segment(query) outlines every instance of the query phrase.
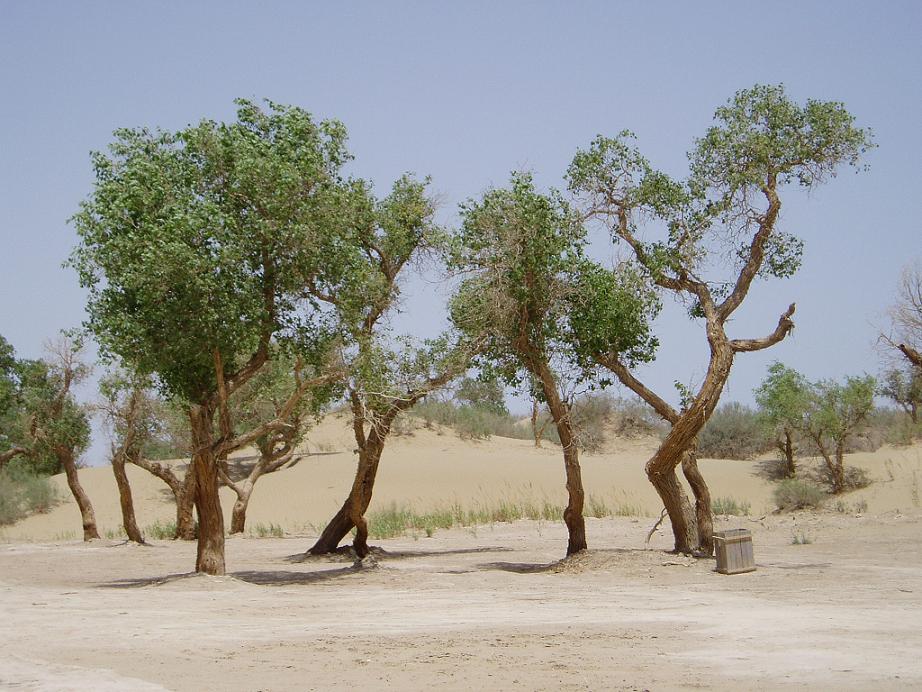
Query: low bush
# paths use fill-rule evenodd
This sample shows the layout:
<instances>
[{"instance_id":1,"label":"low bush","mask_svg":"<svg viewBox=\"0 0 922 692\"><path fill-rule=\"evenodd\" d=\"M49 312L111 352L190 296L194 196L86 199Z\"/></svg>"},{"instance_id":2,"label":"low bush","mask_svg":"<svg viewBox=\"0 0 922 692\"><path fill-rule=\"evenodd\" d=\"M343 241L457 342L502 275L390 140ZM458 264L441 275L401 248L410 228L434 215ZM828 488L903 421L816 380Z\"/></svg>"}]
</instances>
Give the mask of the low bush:
<instances>
[{"instance_id":1,"label":"low bush","mask_svg":"<svg viewBox=\"0 0 922 692\"><path fill-rule=\"evenodd\" d=\"M730 402L717 408L698 436L698 455L705 458L745 460L773 449L774 445L755 411L747 406L736 402Z\"/></svg>"},{"instance_id":2,"label":"low bush","mask_svg":"<svg viewBox=\"0 0 922 692\"><path fill-rule=\"evenodd\" d=\"M737 501L735 498L727 497L718 497L712 501L712 510L714 515L744 516L748 516L750 512L751 506L749 502L744 500Z\"/></svg>"},{"instance_id":3,"label":"low bush","mask_svg":"<svg viewBox=\"0 0 922 692\"><path fill-rule=\"evenodd\" d=\"M820 507L828 496L819 486L804 480L794 478L781 481L774 490L774 500L779 509L783 511L790 511L800 509L815 509Z\"/></svg>"},{"instance_id":4,"label":"low bush","mask_svg":"<svg viewBox=\"0 0 922 692\"><path fill-rule=\"evenodd\" d=\"M845 472L845 478L843 491L846 492L867 487L873 482L865 469L852 466L846 466L844 470ZM832 474L828 467L824 464L816 469L814 476L819 483L832 489L834 486Z\"/></svg>"},{"instance_id":5,"label":"low bush","mask_svg":"<svg viewBox=\"0 0 922 692\"><path fill-rule=\"evenodd\" d=\"M59 500L55 487L48 476L37 475L10 463L9 467L0 471L0 525L12 524L32 514L48 512Z\"/></svg>"}]
</instances>

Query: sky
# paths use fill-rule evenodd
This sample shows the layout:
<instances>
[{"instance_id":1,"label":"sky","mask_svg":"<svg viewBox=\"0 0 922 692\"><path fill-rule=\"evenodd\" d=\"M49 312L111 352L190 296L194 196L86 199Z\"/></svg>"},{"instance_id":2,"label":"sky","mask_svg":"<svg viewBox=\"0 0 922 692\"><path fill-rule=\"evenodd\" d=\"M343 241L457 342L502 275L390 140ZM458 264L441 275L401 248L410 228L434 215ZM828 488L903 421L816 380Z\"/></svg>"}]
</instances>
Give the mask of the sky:
<instances>
[{"instance_id":1,"label":"sky","mask_svg":"<svg viewBox=\"0 0 922 692\"><path fill-rule=\"evenodd\" d=\"M0 14L0 332L22 357L42 357L44 343L84 320L85 295L71 269L62 266L77 240L70 218L93 188L89 152L106 148L118 127L151 126L174 131L203 118L233 120L235 98L268 99L305 108L319 118L337 118L347 126L354 160L348 172L372 180L382 195L404 171L431 177L442 223L457 224L457 203L504 184L513 170L531 170L540 187L564 187L563 175L574 153L598 135L632 129L639 147L654 165L680 178L686 172L686 153L711 123L714 111L737 91L757 83L784 84L791 99L842 100L860 125L872 128L877 146L866 158L867 172L847 171L807 194L792 189L785 194L780 228L805 239L804 265L794 279L758 282L729 328L731 338L768 335L787 304L797 301L794 335L767 352L739 355L723 399L748 402L772 360L780 360L815 379L880 372L883 357L876 343L902 267L922 254L920 154L922 150L922 2L900 2L751 2L181 2L54 2L1 0ZM638 371L648 384L674 400L673 382L700 384L707 365L702 325L689 323L682 308L668 303L657 326L662 345L656 362ZM441 322L447 289L430 275L412 280L398 328L427 335ZM104 447L98 436L86 461L101 464Z\"/></svg>"}]
</instances>

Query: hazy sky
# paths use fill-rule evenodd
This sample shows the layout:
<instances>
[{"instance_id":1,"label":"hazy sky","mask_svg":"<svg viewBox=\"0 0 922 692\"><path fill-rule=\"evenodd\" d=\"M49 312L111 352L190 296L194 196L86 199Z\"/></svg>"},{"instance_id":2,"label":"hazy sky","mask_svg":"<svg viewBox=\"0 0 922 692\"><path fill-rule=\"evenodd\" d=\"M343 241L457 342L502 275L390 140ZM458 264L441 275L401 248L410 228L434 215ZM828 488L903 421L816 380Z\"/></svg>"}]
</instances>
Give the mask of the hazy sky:
<instances>
[{"instance_id":1,"label":"hazy sky","mask_svg":"<svg viewBox=\"0 0 922 692\"><path fill-rule=\"evenodd\" d=\"M730 327L731 336L750 337L768 334L789 302L798 302L795 335L768 352L739 356L725 398L749 401L769 362L777 358L815 378L879 371L880 357L873 344L902 266L922 253L922 174L922 2L453 2L49 2L4 0L0 5L0 331L23 357L40 357L43 342L83 319L84 296L72 271L61 266L76 240L68 219L91 188L90 150L106 148L115 127L147 125L175 130L202 118L232 119L234 97L267 98L342 120L349 130L353 174L372 179L382 193L404 170L431 176L445 223L455 221L457 202L504 183L513 169L532 170L540 186L558 186L574 151L596 136L631 128L653 164L681 177L687 151L710 123L714 110L737 90L758 83L785 83L790 97L842 100L862 125L873 128L878 148L866 158L871 170L858 175L848 171L806 196L793 189L784 197L783 228L806 240L804 268L793 280L756 283L751 299ZM699 383L706 365L703 335L683 322L681 310L671 309L661 319L663 345L659 361L641 372L661 392L672 394L672 382ZM401 324L425 331L439 321L440 291L417 280Z\"/></svg>"}]
</instances>

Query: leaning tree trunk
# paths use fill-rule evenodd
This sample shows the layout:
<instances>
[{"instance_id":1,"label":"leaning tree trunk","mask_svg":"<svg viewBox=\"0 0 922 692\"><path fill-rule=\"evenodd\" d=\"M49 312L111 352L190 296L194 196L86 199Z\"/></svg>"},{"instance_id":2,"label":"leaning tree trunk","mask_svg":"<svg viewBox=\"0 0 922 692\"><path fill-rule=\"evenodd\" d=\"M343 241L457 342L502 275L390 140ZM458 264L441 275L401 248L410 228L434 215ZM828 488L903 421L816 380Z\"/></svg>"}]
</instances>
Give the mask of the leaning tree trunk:
<instances>
[{"instance_id":1,"label":"leaning tree trunk","mask_svg":"<svg viewBox=\"0 0 922 692\"><path fill-rule=\"evenodd\" d=\"M358 529L353 545L359 558L367 555L367 522L363 519L371 501L376 476L386 437L385 431L372 428L366 441L359 449L359 458L354 481L348 496L340 509L327 525L316 542L307 552L313 555L329 554L336 551L340 543L353 528ZM362 522L356 522L357 516Z\"/></svg>"},{"instance_id":2,"label":"leaning tree trunk","mask_svg":"<svg viewBox=\"0 0 922 692\"><path fill-rule=\"evenodd\" d=\"M81 514L84 541L100 538L97 528L94 510L88 496L79 481L75 460L71 449L58 449L58 457L65 471L68 484L77 504Z\"/></svg>"},{"instance_id":3,"label":"leaning tree trunk","mask_svg":"<svg viewBox=\"0 0 922 692\"><path fill-rule=\"evenodd\" d=\"M712 556L714 551L712 499L706 482L698 467L696 449L693 447L685 452L681 462L684 475L692 490L695 498L695 507L697 548L694 553L701 556Z\"/></svg>"},{"instance_id":4,"label":"leaning tree trunk","mask_svg":"<svg viewBox=\"0 0 922 692\"><path fill-rule=\"evenodd\" d=\"M675 469L682 461L687 451L692 448L698 435L715 408L733 363L734 352L719 326L708 324L708 337L711 348L711 355L708 370L701 388L689 407L681 413L652 458L647 462L646 469L648 477L660 496L671 522L675 541L674 551L678 553L693 554L698 542L697 520L690 503L676 476ZM700 477L700 482L705 488L704 479Z\"/></svg>"},{"instance_id":5,"label":"leaning tree trunk","mask_svg":"<svg viewBox=\"0 0 922 692\"><path fill-rule=\"evenodd\" d=\"M198 405L190 406L189 413L194 453L192 459L195 481L195 506L199 520L196 565L197 572L213 575L225 575L225 546L223 514L220 503L218 469L212 446L213 442L213 412L207 407Z\"/></svg>"},{"instance_id":6,"label":"leaning tree trunk","mask_svg":"<svg viewBox=\"0 0 922 692\"><path fill-rule=\"evenodd\" d=\"M189 467L181 484L175 488L172 488L176 505L176 525L174 540L195 540L197 536L197 531L194 512L196 489L196 478L194 462L190 461Z\"/></svg>"},{"instance_id":7,"label":"leaning tree trunk","mask_svg":"<svg viewBox=\"0 0 922 692\"><path fill-rule=\"evenodd\" d=\"M541 384L552 417L557 429L563 451L568 499L563 518L568 530L567 557L587 548L585 521L583 516L584 494L578 453L569 410L559 395L555 378L546 363L536 363L536 374Z\"/></svg>"},{"instance_id":8,"label":"leaning tree trunk","mask_svg":"<svg viewBox=\"0 0 922 692\"><path fill-rule=\"evenodd\" d=\"M124 455L117 453L112 457L112 467L118 489L124 529L129 540L142 545L145 541L137 524L130 485L126 472Z\"/></svg>"},{"instance_id":9,"label":"leaning tree trunk","mask_svg":"<svg viewBox=\"0 0 922 692\"><path fill-rule=\"evenodd\" d=\"M232 508L230 534L240 534L245 531L246 515L248 504L254 488L254 481L245 478L244 480L231 486L237 497Z\"/></svg>"}]
</instances>

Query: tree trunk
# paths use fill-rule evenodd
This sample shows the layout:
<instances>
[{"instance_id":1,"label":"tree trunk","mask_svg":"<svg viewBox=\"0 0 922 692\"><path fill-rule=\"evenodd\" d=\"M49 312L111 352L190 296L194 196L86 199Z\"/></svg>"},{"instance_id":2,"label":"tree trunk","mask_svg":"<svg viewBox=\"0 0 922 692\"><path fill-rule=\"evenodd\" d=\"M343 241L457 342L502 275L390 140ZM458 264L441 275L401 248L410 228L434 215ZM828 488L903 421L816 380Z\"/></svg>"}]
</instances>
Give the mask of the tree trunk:
<instances>
[{"instance_id":1,"label":"tree trunk","mask_svg":"<svg viewBox=\"0 0 922 692\"><path fill-rule=\"evenodd\" d=\"M543 432L543 428L539 430L538 422L539 412L539 403L537 399L533 399L532 403L531 422L531 426L533 434L535 448L541 448L541 440Z\"/></svg>"},{"instance_id":2,"label":"tree trunk","mask_svg":"<svg viewBox=\"0 0 922 692\"><path fill-rule=\"evenodd\" d=\"M118 489L124 529L129 540L142 545L145 541L137 524L131 490L125 467L124 456L120 453L115 453L112 459L112 467Z\"/></svg>"},{"instance_id":3,"label":"tree trunk","mask_svg":"<svg viewBox=\"0 0 922 692\"><path fill-rule=\"evenodd\" d=\"M77 504L81 514L84 541L100 538L96 524L95 514L91 503L85 491L80 484L75 460L72 451L68 449L59 449L57 455L59 461L64 468L68 484Z\"/></svg>"},{"instance_id":4,"label":"tree trunk","mask_svg":"<svg viewBox=\"0 0 922 692\"><path fill-rule=\"evenodd\" d=\"M674 466L668 467L661 471L649 468L648 462L647 476L659 495L670 519L674 537L674 553L692 554L697 543L697 523L690 503L686 494L679 483Z\"/></svg>"},{"instance_id":5,"label":"tree trunk","mask_svg":"<svg viewBox=\"0 0 922 692\"><path fill-rule=\"evenodd\" d=\"M686 451L682 459L682 465L683 473L693 492L695 499L696 532L697 536L695 555L708 557L714 554L712 499L706 482L697 465L696 446Z\"/></svg>"},{"instance_id":6,"label":"tree trunk","mask_svg":"<svg viewBox=\"0 0 922 692\"><path fill-rule=\"evenodd\" d=\"M254 487L254 483L248 479L232 486L237 496L232 509L230 534L244 533L245 529L246 513L251 495Z\"/></svg>"},{"instance_id":7,"label":"tree trunk","mask_svg":"<svg viewBox=\"0 0 922 692\"><path fill-rule=\"evenodd\" d=\"M362 517L370 505L377 471L384 446L384 439L379 439L375 445L366 444L364 449L359 449L359 459L353 484L348 496L340 509L329 522L314 545L308 550L309 554L316 555L329 554L336 551L340 543L356 525L353 516L357 513ZM367 555L367 526L366 524L365 547Z\"/></svg>"},{"instance_id":8,"label":"tree trunk","mask_svg":"<svg viewBox=\"0 0 922 692\"><path fill-rule=\"evenodd\" d=\"M567 557L588 548L583 514L584 494L577 446L573 432L569 409L559 396L556 380L546 362L533 362L536 376L540 382L552 417L555 423L563 450L568 498L568 504L564 511L564 521L568 530Z\"/></svg>"},{"instance_id":9,"label":"tree trunk","mask_svg":"<svg viewBox=\"0 0 922 692\"><path fill-rule=\"evenodd\" d=\"M196 566L197 572L213 575L225 575L225 546L223 513L220 502L217 462L213 450L213 412L206 406L194 405L189 407L189 415L194 453L192 459L195 478L195 505L199 521Z\"/></svg>"},{"instance_id":10,"label":"tree trunk","mask_svg":"<svg viewBox=\"0 0 922 692\"><path fill-rule=\"evenodd\" d=\"M197 531L194 512L196 489L196 478L194 466L191 461L181 485L173 489L176 506L176 528L174 540L195 540L197 536Z\"/></svg>"},{"instance_id":11,"label":"tree trunk","mask_svg":"<svg viewBox=\"0 0 922 692\"><path fill-rule=\"evenodd\" d=\"M835 462L833 468L833 494L839 494L846 491L845 467L844 462L844 444L840 443L836 445L835 456Z\"/></svg>"},{"instance_id":12,"label":"tree trunk","mask_svg":"<svg viewBox=\"0 0 922 692\"><path fill-rule=\"evenodd\" d=\"M790 430L785 430L784 433L785 439L782 448L782 452L784 456L785 466L785 472L787 477L792 478L796 477L796 464L794 456L795 450L793 443L792 435Z\"/></svg>"}]
</instances>

